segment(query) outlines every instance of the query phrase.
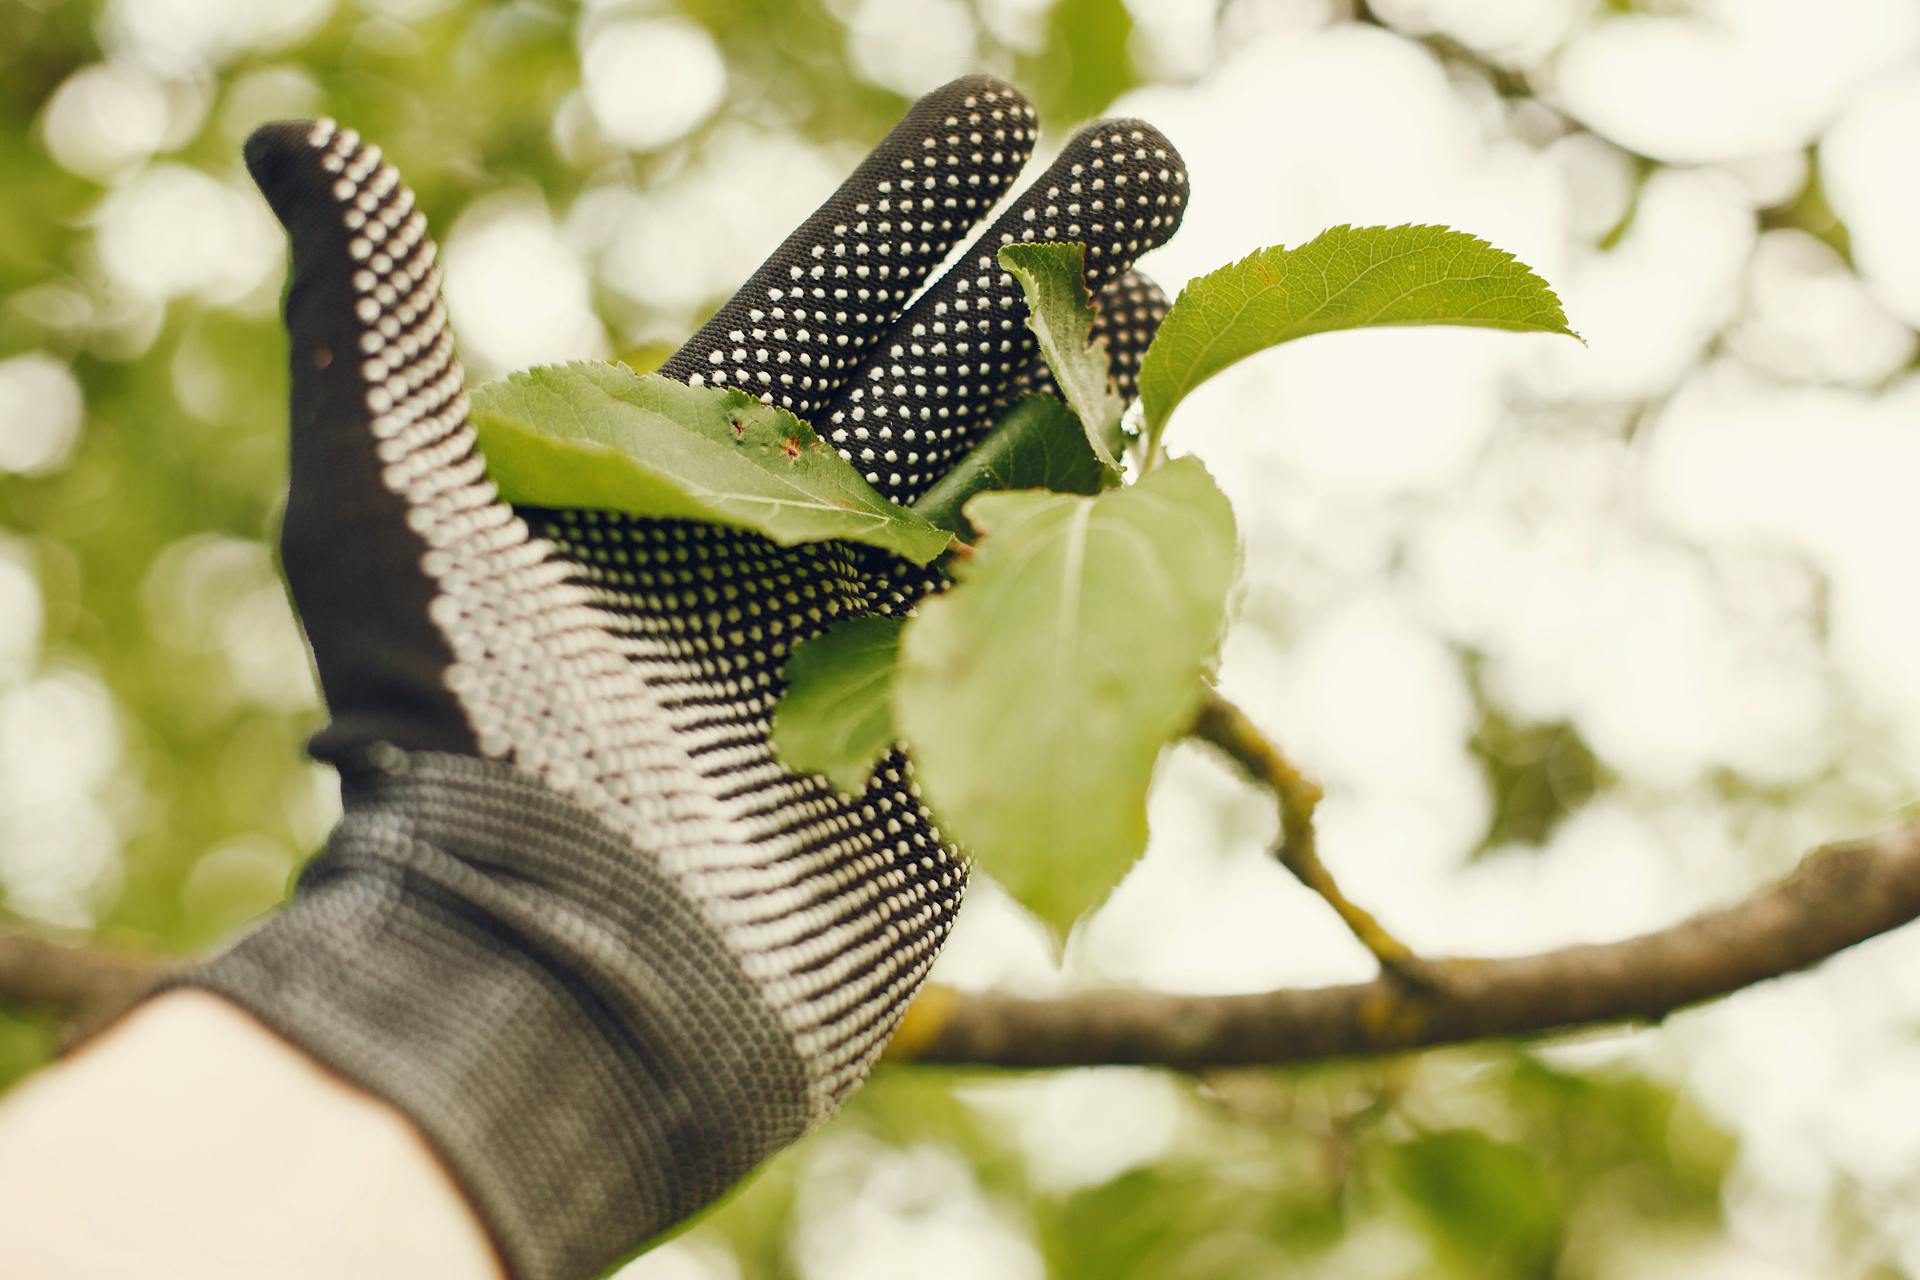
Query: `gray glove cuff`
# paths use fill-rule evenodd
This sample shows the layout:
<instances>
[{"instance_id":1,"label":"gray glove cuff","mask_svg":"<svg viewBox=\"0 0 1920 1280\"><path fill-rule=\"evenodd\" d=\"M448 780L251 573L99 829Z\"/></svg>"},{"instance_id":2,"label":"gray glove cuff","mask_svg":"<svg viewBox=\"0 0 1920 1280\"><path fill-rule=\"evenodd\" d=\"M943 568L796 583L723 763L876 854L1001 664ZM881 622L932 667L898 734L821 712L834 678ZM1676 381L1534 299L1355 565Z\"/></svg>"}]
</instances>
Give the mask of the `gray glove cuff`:
<instances>
[{"instance_id":1,"label":"gray glove cuff","mask_svg":"<svg viewBox=\"0 0 1920 1280\"><path fill-rule=\"evenodd\" d=\"M377 767L346 779L346 818L301 877L299 894L282 914L176 982L228 997L322 1063L408 1115L438 1151L490 1230L511 1274L521 1280L577 1280L599 1274L724 1191L763 1157L800 1134L809 1122L808 1075L787 1030L701 912L653 863L591 814L509 766L456 756L386 751Z\"/></svg>"}]
</instances>

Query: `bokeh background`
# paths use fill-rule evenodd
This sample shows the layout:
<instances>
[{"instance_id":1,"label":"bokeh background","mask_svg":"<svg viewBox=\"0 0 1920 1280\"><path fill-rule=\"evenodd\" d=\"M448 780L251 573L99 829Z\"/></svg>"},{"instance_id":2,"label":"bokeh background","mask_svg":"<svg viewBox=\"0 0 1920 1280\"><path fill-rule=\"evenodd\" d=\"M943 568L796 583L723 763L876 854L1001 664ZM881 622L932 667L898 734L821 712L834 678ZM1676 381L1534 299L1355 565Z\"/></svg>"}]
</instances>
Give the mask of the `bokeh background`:
<instances>
[{"instance_id":1,"label":"bokeh background","mask_svg":"<svg viewBox=\"0 0 1920 1280\"><path fill-rule=\"evenodd\" d=\"M1515 252L1554 282L1588 344L1436 329L1320 337L1237 367L1182 408L1172 443L1204 457L1235 499L1247 546L1246 592L1223 668L1226 687L1328 786L1321 847L1352 893L1424 949L1495 954L1627 934L1744 893L1821 840L1876 829L1920 795L1920 377L1920 5L1913 0L1261 0L520 0L0 0L0 926L166 952L201 951L273 908L338 811L332 777L299 756L320 711L271 551L284 472L283 240L240 169L238 143L262 119L331 113L384 144L443 236L451 313L475 376L570 356L658 360L824 195L919 91L974 68L1012 76L1043 106L1051 140L1097 112L1147 115L1183 148L1195 191L1183 234L1146 264L1169 287L1261 244L1299 242L1332 223L1448 222ZM625 1279L1532 1277L1770 1280L1920 1275L1920 929L1653 1029L1311 1069L1207 1076L1107 1069L1019 1078L886 1069L850 1110ZM1153 851L1059 959L992 885L977 883L939 977L1037 992L1107 983L1214 992L1366 977L1367 957L1267 856L1272 809L1198 749L1181 748L1156 783ZM46 1058L52 1023L0 1004L0 1085Z\"/></svg>"}]
</instances>

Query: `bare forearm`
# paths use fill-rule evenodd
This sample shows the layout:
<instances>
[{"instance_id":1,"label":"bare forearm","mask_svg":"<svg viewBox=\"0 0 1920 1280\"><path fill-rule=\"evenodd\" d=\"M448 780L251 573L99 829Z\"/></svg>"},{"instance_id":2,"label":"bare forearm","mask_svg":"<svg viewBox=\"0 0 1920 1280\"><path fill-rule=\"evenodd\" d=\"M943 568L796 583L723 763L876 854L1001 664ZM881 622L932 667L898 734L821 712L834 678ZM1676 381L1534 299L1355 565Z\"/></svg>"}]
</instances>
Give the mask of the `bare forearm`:
<instances>
[{"instance_id":1,"label":"bare forearm","mask_svg":"<svg viewBox=\"0 0 1920 1280\"><path fill-rule=\"evenodd\" d=\"M70 1060L27 1083L0 1108L0 1204L7 1205L7 1245L0 1280L191 1275L211 1280L246 1277L438 1277L491 1280L501 1274L481 1226L428 1147L398 1112L335 1078L233 1006L211 995L180 991L152 1001Z\"/></svg>"}]
</instances>

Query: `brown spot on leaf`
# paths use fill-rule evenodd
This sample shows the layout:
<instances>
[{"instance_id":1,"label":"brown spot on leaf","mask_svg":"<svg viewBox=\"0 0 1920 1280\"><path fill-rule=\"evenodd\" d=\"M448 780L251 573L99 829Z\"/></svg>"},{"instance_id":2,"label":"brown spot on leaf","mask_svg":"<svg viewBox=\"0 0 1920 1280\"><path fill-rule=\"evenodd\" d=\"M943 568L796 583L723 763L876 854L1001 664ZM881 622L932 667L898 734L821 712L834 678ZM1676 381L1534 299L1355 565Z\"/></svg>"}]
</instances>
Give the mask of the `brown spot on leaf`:
<instances>
[{"instance_id":1,"label":"brown spot on leaf","mask_svg":"<svg viewBox=\"0 0 1920 1280\"><path fill-rule=\"evenodd\" d=\"M730 426L733 433L737 439L744 438L746 431L746 425L744 421L736 416L730 419Z\"/></svg>"},{"instance_id":2,"label":"brown spot on leaf","mask_svg":"<svg viewBox=\"0 0 1920 1280\"><path fill-rule=\"evenodd\" d=\"M801 456L801 440L796 436L788 436L781 445L782 451L789 461L798 461Z\"/></svg>"}]
</instances>

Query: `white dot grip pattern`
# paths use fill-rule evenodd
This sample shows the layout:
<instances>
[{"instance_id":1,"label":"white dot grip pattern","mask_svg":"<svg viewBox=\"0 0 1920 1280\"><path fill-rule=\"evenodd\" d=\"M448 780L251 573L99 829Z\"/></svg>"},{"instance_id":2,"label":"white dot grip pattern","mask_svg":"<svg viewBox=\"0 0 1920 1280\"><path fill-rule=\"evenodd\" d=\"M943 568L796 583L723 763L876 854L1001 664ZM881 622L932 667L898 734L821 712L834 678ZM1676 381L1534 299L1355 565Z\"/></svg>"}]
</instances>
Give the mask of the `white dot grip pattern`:
<instances>
[{"instance_id":1,"label":"white dot grip pattern","mask_svg":"<svg viewBox=\"0 0 1920 1280\"><path fill-rule=\"evenodd\" d=\"M877 488L895 501L909 502L930 488L989 428L1021 378L1035 366L1037 345L1026 325L1025 299L1017 281L997 262L999 248L1018 241L1078 240L1085 244L1084 266L1088 287L1096 296L1126 271L1137 256L1163 243L1179 225L1186 201L1186 173L1170 142L1142 120L1096 122L1075 137L1043 175L987 230L972 243L959 263L912 305L878 345L875 359L832 401L822 430Z\"/></svg>"},{"instance_id":2,"label":"white dot grip pattern","mask_svg":"<svg viewBox=\"0 0 1920 1280\"><path fill-rule=\"evenodd\" d=\"M865 357L935 267L1005 193L1031 154L1037 135L1034 110L1014 89L989 77L968 75L924 96L828 201L788 237L732 299L661 369L664 374L695 385L711 382L748 390L810 421Z\"/></svg>"},{"instance_id":3,"label":"white dot grip pattern","mask_svg":"<svg viewBox=\"0 0 1920 1280\"><path fill-rule=\"evenodd\" d=\"M783 549L740 531L587 512L515 511L499 501L478 454L425 223L393 167L352 132L324 122L262 131L248 155L296 242L296 295L288 301L296 379L294 498L289 500L289 573L327 677L317 616L421 606L420 634L396 626L390 648L412 646L437 673L437 691L395 680L401 700L449 699L473 753L511 763L611 825L681 882L782 1018L813 1075L812 1112L823 1117L865 1072L944 939L965 880L896 757L853 799L777 765L766 739L781 666L795 643L844 616L909 605L898 589L861 575L848 549L834 545ZM1126 382L1165 299L1138 278L1119 279L1134 255L1170 235L1183 203L1184 177L1170 145L1137 121L1092 128L904 317L895 318L921 280L1005 188L1032 143L1032 110L1009 88L975 76L932 94L667 368L689 379L723 380L831 421L830 434L899 497L922 489L990 423L992 410L1038 375L1016 288L992 257L1011 238L1086 237L1094 285L1116 280L1107 326ZM317 599L293 572L293 549L349 566L381 540L384 511L413 573L343 579L360 599ZM303 430L364 453L377 495L331 510L300 498L337 482L301 465ZM315 411L298 405L303 361L360 399ZM297 286L330 261L344 284L302 303Z\"/></svg>"}]
</instances>

